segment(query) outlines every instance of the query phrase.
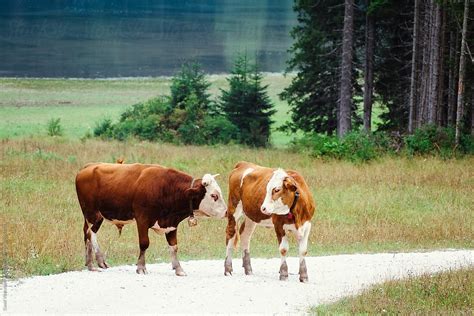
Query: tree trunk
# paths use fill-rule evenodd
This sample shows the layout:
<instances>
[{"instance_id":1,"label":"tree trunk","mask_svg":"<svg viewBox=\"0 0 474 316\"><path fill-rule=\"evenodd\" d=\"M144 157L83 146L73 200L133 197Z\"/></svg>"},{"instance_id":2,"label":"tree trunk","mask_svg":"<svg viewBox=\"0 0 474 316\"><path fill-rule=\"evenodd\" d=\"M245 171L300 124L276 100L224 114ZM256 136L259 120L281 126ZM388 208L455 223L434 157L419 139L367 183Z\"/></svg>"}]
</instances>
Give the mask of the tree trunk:
<instances>
[{"instance_id":1,"label":"tree trunk","mask_svg":"<svg viewBox=\"0 0 474 316\"><path fill-rule=\"evenodd\" d=\"M373 65L374 61L375 41L375 17L367 12L366 17L366 23L365 46L365 58L364 81L364 128L367 133L371 133L371 122L373 99L373 71L374 73ZM369 0L367 5L370 5L370 0Z\"/></svg>"},{"instance_id":2,"label":"tree trunk","mask_svg":"<svg viewBox=\"0 0 474 316\"><path fill-rule=\"evenodd\" d=\"M448 80L448 96L447 119L447 126L454 126L454 111L456 103L456 84L457 64L458 66L456 47L458 41L458 37L453 30L450 33L450 40L449 63L450 65L448 75L449 79Z\"/></svg>"},{"instance_id":3,"label":"tree trunk","mask_svg":"<svg viewBox=\"0 0 474 316\"><path fill-rule=\"evenodd\" d=\"M409 117L408 132L411 134L414 130L414 126L416 126L416 122L417 96L418 77L417 62L418 53L419 21L419 0L415 0L414 7L414 21L413 32L412 55L412 59L410 85L409 110Z\"/></svg>"},{"instance_id":4,"label":"tree trunk","mask_svg":"<svg viewBox=\"0 0 474 316\"><path fill-rule=\"evenodd\" d=\"M464 11L463 24L461 42L460 58L459 67L458 90L456 121L455 136L455 140L457 146L459 144L463 115L464 89L465 62L466 48L466 37L468 20L469 10L469 0L465 0Z\"/></svg>"},{"instance_id":5,"label":"tree trunk","mask_svg":"<svg viewBox=\"0 0 474 316\"><path fill-rule=\"evenodd\" d=\"M431 36L430 40L431 42L430 61L429 82L429 86L427 120L427 124L435 124L436 120L436 116L438 105L438 88L439 78L440 40L440 25L441 27L440 18L440 7L436 0L431 0L432 4L432 8L431 27Z\"/></svg>"},{"instance_id":6,"label":"tree trunk","mask_svg":"<svg viewBox=\"0 0 474 316\"><path fill-rule=\"evenodd\" d=\"M427 1L424 6L424 18L423 27L422 31L423 35L422 43L421 44L423 48L422 67L420 81L421 79L420 92L420 97L417 116L417 126L418 128L425 124L427 120L428 104L429 100L430 82L430 70L431 68L430 63L431 41L431 28L432 6L432 1Z\"/></svg>"},{"instance_id":7,"label":"tree trunk","mask_svg":"<svg viewBox=\"0 0 474 316\"><path fill-rule=\"evenodd\" d=\"M472 82L471 87L471 135L474 136L474 82Z\"/></svg>"},{"instance_id":8,"label":"tree trunk","mask_svg":"<svg viewBox=\"0 0 474 316\"><path fill-rule=\"evenodd\" d=\"M353 53L352 49L353 43L353 30L354 8L354 0L345 0L345 12L344 19L343 38L340 87L339 113L338 126L338 136L342 137L350 131L351 127L352 89L352 65Z\"/></svg>"},{"instance_id":9,"label":"tree trunk","mask_svg":"<svg viewBox=\"0 0 474 316\"><path fill-rule=\"evenodd\" d=\"M440 19L441 17L440 36L440 41L439 64L438 90L437 101L437 105L436 122L438 126L445 126L446 118L445 112L446 107L445 98L445 66L444 68L445 60L446 31L446 19L447 17L445 8L446 0L444 0L441 8Z\"/></svg>"}]
</instances>

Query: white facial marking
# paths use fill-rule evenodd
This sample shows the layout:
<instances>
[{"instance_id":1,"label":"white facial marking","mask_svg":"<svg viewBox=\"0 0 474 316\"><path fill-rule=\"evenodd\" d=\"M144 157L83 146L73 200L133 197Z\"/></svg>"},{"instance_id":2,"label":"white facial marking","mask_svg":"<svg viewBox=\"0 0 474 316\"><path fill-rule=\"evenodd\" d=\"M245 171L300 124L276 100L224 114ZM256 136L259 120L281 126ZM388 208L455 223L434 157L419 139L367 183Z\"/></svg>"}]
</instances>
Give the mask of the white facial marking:
<instances>
[{"instance_id":1,"label":"white facial marking","mask_svg":"<svg viewBox=\"0 0 474 316\"><path fill-rule=\"evenodd\" d=\"M94 253L98 253L99 251L99 246L97 241L97 237L95 233L91 231L91 241L94 252Z\"/></svg>"},{"instance_id":2,"label":"white facial marking","mask_svg":"<svg viewBox=\"0 0 474 316\"><path fill-rule=\"evenodd\" d=\"M278 200L273 200L272 193L274 189L282 189L284 179L289 176L283 169L278 169L274 171L272 176L267 185L266 190L266 195L263 203L262 204L261 209L262 213L268 215L275 214L280 215L284 215L288 214L290 210L288 206L282 202L281 198L277 199Z\"/></svg>"},{"instance_id":3,"label":"white facial marking","mask_svg":"<svg viewBox=\"0 0 474 316\"><path fill-rule=\"evenodd\" d=\"M226 203L224 201L221 189L216 181L213 176L209 174L205 174L202 179L202 183L205 187L206 191L205 195L199 206L199 210L210 216L221 218L223 218L227 209ZM217 197L217 199L214 198Z\"/></svg>"},{"instance_id":4,"label":"white facial marking","mask_svg":"<svg viewBox=\"0 0 474 316\"><path fill-rule=\"evenodd\" d=\"M254 171L254 168L247 168L244 172L241 179L240 187L242 187L244 179L244 178L252 172Z\"/></svg>"}]
</instances>

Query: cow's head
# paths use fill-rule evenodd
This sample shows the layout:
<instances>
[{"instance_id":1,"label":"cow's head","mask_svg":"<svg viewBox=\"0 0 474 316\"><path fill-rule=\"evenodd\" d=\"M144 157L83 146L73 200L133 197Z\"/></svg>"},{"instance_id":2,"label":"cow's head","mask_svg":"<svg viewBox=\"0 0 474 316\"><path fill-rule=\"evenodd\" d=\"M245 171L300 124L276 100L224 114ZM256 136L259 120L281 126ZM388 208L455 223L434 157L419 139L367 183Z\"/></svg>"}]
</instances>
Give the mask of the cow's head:
<instances>
[{"instance_id":1,"label":"cow's head","mask_svg":"<svg viewBox=\"0 0 474 316\"><path fill-rule=\"evenodd\" d=\"M267 184L265 198L261 206L261 211L266 215L276 214L279 215L284 215L288 214L295 198L295 193L297 190L297 185L294 179L288 175L283 169L278 169L273 172L272 176Z\"/></svg>"},{"instance_id":2,"label":"cow's head","mask_svg":"<svg viewBox=\"0 0 474 316\"><path fill-rule=\"evenodd\" d=\"M223 218L227 209L227 206L223 198L222 192L215 178L219 174L213 175L209 174L205 174L201 181L201 188L203 187L205 189L205 193L199 205L198 210L193 211L196 216L200 216L213 217Z\"/></svg>"}]
</instances>

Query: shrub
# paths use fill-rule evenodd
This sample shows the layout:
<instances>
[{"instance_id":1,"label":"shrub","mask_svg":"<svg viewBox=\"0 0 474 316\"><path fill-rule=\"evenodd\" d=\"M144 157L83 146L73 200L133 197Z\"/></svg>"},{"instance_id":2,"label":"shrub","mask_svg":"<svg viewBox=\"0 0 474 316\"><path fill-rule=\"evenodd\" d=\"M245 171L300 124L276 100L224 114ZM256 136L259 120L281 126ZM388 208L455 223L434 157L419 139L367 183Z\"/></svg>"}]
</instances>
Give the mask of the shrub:
<instances>
[{"instance_id":1,"label":"shrub","mask_svg":"<svg viewBox=\"0 0 474 316\"><path fill-rule=\"evenodd\" d=\"M319 157L349 160L355 162L366 162L374 159L388 150L382 146L388 141L384 135L368 135L362 132L351 132L341 139L334 136L318 135L307 135L303 138L295 141L292 147L298 151L309 152L312 156Z\"/></svg>"},{"instance_id":2,"label":"shrub","mask_svg":"<svg viewBox=\"0 0 474 316\"><path fill-rule=\"evenodd\" d=\"M207 90L209 85L197 64L184 64L180 72L173 79L171 89L171 97L157 97L134 105L121 114L119 121L114 125L110 119L105 119L97 123L94 129L94 135L106 138L111 138L122 140L133 137L143 140L202 145L206 144L227 143L239 136L238 129L225 117L219 111L216 105L209 100Z\"/></svg>"},{"instance_id":3,"label":"shrub","mask_svg":"<svg viewBox=\"0 0 474 316\"><path fill-rule=\"evenodd\" d=\"M105 118L98 122L97 121L93 130L93 135L96 137L102 136L100 137L110 138L110 134L112 129L112 120L108 118Z\"/></svg>"},{"instance_id":4,"label":"shrub","mask_svg":"<svg viewBox=\"0 0 474 316\"><path fill-rule=\"evenodd\" d=\"M461 151L462 149L464 153L469 154L474 154L474 135L470 134L463 134L460 139Z\"/></svg>"},{"instance_id":5,"label":"shrub","mask_svg":"<svg viewBox=\"0 0 474 316\"><path fill-rule=\"evenodd\" d=\"M451 128L443 128L432 125L427 125L415 130L414 134L405 137L405 144L408 154L412 155L416 154L423 155L440 155L444 157L452 157L455 153L455 131Z\"/></svg>"},{"instance_id":6,"label":"shrub","mask_svg":"<svg viewBox=\"0 0 474 316\"><path fill-rule=\"evenodd\" d=\"M202 134L207 144L212 144L212 145L220 143L225 144L229 143L238 139L239 135L239 129L224 116L225 115L216 114L214 115L207 115L204 119Z\"/></svg>"},{"instance_id":7,"label":"shrub","mask_svg":"<svg viewBox=\"0 0 474 316\"><path fill-rule=\"evenodd\" d=\"M50 136L61 136L63 135L63 131L62 127L60 123L61 118L52 118L48 121L47 126L47 134Z\"/></svg>"}]
</instances>

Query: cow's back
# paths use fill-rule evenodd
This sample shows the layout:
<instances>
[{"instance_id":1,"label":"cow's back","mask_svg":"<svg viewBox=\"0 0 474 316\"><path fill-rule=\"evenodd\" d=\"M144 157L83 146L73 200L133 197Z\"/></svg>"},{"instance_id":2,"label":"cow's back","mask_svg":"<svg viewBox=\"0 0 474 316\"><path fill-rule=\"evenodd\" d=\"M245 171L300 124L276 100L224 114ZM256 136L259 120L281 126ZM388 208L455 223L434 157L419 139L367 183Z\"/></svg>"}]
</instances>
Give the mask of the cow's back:
<instances>
[{"instance_id":1,"label":"cow's back","mask_svg":"<svg viewBox=\"0 0 474 316\"><path fill-rule=\"evenodd\" d=\"M266 192L266 184L270 178L274 170L270 168L264 167L248 162L238 162L229 177L229 204L231 201L236 205L241 202L242 204L244 212L254 221L258 222L269 217L260 212L259 205L262 205Z\"/></svg>"},{"instance_id":2,"label":"cow's back","mask_svg":"<svg viewBox=\"0 0 474 316\"><path fill-rule=\"evenodd\" d=\"M79 171L76 177L76 189L80 205L84 213L94 213L98 211L108 220L129 220L133 218L133 212L131 208L137 180L145 169L153 167L164 168L158 165L127 164L93 163L87 165Z\"/></svg>"}]
</instances>

